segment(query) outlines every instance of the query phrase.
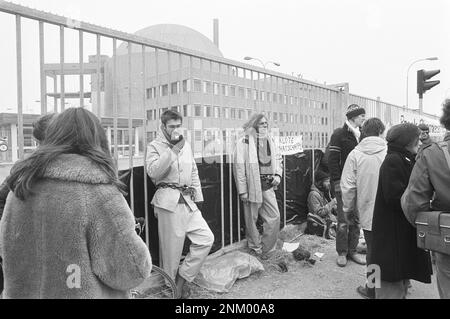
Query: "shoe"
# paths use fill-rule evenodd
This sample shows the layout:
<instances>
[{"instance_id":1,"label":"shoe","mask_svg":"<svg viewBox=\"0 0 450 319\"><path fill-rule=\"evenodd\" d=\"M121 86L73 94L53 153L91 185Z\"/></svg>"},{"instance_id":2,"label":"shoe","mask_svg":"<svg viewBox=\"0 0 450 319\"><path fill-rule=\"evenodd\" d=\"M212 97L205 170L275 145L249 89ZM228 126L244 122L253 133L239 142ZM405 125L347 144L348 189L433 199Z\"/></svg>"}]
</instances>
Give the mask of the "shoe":
<instances>
[{"instance_id":1,"label":"shoe","mask_svg":"<svg viewBox=\"0 0 450 319\"><path fill-rule=\"evenodd\" d=\"M349 257L352 260L356 263L362 265L366 265L366 260L365 256L355 253L354 254L350 254Z\"/></svg>"},{"instance_id":2,"label":"shoe","mask_svg":"<svg viewBox=\"0 0 450 319\"><path fill-rule=\"evenodd\" d=\"M337 262L337 265L341 267L345 267L347 263L347 257L344 255L339 255L336 262Z\"/></svg>"},{"instance_id":3,"label":"shoe","mask_svg":"<svg viewBox=\"0 0 450 319\"><path fill-rule=\"evenodd\" d=\"M358 286L356 290L360 296L361 296L365 299L375 299L373 295L370 290L366 287L362 286Z\"/></svg>"}]
</instances>

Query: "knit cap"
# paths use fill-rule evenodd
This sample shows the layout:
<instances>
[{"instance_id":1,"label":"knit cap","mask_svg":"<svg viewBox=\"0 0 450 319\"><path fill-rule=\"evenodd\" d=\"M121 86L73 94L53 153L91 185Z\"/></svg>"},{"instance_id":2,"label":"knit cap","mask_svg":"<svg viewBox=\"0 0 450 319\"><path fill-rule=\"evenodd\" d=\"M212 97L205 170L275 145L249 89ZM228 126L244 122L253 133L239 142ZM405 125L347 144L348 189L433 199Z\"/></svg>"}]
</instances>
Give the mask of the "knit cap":
<instances>
[{"instance_id":1,"label":"knit cap","mask_svg":"<svg viewBox=\"0 0 450 319\"><path fill-rule=\"evenodd\" d=\"M405 147L412 143L415 140L419 138L420 132L419 128L415 124L411 123L405 123L401 124L397 124L390 128L387 134L386 139L388 143L392 143L402 147Z\"/></svg>"},{"instance_id":2,"label":"knit cap","mask_svg":"<svg viewBox=\"0 0 450 319\"><path fill-rule=\"evenodd\" d=\"M364 114L366 113L364 108L356 104L352 104L348 106L346 114L347 119L349 119L349 120L362 114Z\"/></svg>"}]
</instances>

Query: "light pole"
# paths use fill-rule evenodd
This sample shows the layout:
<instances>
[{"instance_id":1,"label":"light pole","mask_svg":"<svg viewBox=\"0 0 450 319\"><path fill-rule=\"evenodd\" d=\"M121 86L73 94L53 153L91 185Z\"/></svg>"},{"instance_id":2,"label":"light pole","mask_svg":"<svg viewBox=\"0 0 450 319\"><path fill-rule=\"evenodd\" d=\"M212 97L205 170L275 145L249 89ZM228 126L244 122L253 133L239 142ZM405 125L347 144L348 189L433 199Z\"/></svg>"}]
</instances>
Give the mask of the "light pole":
<instances>
[{"instance_id":1,"label":"light pole","mask_svg":"<svg viewBox=\"0 0 450 319\"><path fill-rule=\"evenodd\" d=\"M266 69L266 65L270 63L275 65L279 67L280 65L279 63L271 61L268 61L265 63L261 60L260 59L247 56L243 58L245 59L243 60L255 60L260 62L264 69Z\"/></svg>"},{"instance_id":2,"label":"light pole","mask_svg":"<svg viewBox=\"0 0 450 319\"><path fill-rule=\"evenodd\" d=\"M409 73L411 66L418 62L423 61L429 60L430 61L438 60L438 58L436 57L428 57L430 58L419 59L412 62L409 66L407 72L406 89L406 108L408 108L408 93L409 77Z\"/></svg>"}]
</instances>

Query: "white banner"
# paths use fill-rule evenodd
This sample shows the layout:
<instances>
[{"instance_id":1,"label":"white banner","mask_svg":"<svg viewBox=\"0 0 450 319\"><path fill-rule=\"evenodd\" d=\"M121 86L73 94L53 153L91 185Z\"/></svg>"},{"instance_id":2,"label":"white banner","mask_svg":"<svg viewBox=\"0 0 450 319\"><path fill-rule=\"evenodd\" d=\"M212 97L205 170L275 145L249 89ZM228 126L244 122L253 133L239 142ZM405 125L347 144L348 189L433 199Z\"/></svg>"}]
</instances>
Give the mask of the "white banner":
<instances>
[{"instance_id":1,"label":"white banner","mask_svg":"<svg viewBox=\"0 0 450 319\"><path fill-rule=\"evenodd\" d=\"M278 147L281 155L291 155L303 152L303 147L302 136L286 136L284 137L279 137L278 142Z\"/></svg>"}]
</instances>

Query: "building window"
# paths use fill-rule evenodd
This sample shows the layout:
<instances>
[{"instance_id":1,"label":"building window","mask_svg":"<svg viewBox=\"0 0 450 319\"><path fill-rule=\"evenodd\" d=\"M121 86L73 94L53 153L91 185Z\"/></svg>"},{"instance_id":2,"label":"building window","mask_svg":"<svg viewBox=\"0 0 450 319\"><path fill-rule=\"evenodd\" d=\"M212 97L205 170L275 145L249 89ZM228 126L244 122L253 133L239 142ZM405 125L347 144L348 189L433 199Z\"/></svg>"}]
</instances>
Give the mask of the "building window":
<instances>
[{"instance_id":1,"label":"building window","mask_svg":"<svg viewBox=\"0 0 450 319\"><path fill-rule=\"evenodd\" d=\"M258 92L255 88L253 91L253 100L258 100Z\"/></svg>"},{"instance_id":2,"label":"building window","mask_svg":"<svg viewBox=\"0 0 450 319\"><path fill-rule=\"evenodd\" d=\"M247 110L247 119L249 119L250 118L252 114L252 110L248 109L250 110Z\"/></svg>"},{"instance_id":3,"label":"building window","mask_svg":"<svg viewBox=\"0 0 450 319\"><path fill-rule=\"evenodd\" d=\"M277 101L277 93L273 93L273 102L276 103Z\"/></svg>"},{"instance_id":4,"label":"building window","mask_svg":"<svg viewBox=\"0 0 450 319\"><path fill-rule=\"evenodd\" d=\"M204 81L203 84L203 93L207 94L211 94L212 92L211 82L207 81Z\"/></svg>"},{"instance_id":5,"label":"building window","mask_svg":"<svg viewBox=\"0 0 450 319\"><path fill-rule=\"evenodd\" d=\"M225 107L224 110L224 115L225 119L229 119L230 114L229 109L229 107Z\"/></svg>"},{"instance_id":6,"label":"building window","mask_svg":"<svg viewBox=\"0 0 450 319\"><path fill-rule=\"evenodd\" d=\"M195 79L194 80L194 92L201 92L202 90L202 84L201 80Z\"/></svg>"},{"instance_id":7,"label":"building window","mask_svg":"<svg viewBox=\"0 0 450 319\"><path fill-rule=\"evenodd\" d=\"M228 96L228 85L224 84L222 84L221 87L221 94L224 96Z\"/></svg>"},{"instance_id":8,"label":"building window","mask_svg":"<svg viewBox=\"0 0 450 319\"><path fill-rule=\"evenodd\" d=\"M245 91L243 87L239 87L238 89L239 93L239 97L243 99L245 99Z\"/></svg>"},{"instance_id":9,"label":"building window","mask_svg":"<svg viewBox=\"0 0 450 319\"><path fill-rule=\"evenodd\" d=\"M298 97L294 97L294 104L297 105L298 105Z\"/></svg>"},{"instance_id":10,"label":"building window","mask_svg":"<svg viewBox=\"0 0 450 319\"><path fill-rule=\"evenodd\" d=\"M239 119L245 119L245 111L244 110L240 110L238 111L239 117L238 115Z\"/></svg>"},{"instance_id":11,"label":"building window","mask_svg":"<svg viewBox=\"0 0 450 319\"><path fill-rule=\"evenodd\" d=\"M247 88L247 94L246 98L249 99L253 98L252 97L252 89L251 88Z\"/></svg>"},{"instance_id":12,"label":"building window","mask_svg":"<svg viewBox=\"0 0 450 319\"><path fill-rule=\"evenodd\" d=\"M267 113L267 119L270 120L271 120L271 113L273 112L269 111Z\"/></svg>"},{"instance_id":13,"label":"building window","mask_svg":"<svg viewBox=\"0 0 450 319\"><path fill-rule=\"evenodd\" d=\"M284 95L284 99L283 102L286 106L288 102L288 96L286 95Z\"/></svg>"},{"instance_id":14,"label":"building window","mask_svg":"<svg viewBox=\"0 0 450 319\"><path fill-rule=\"evenodd\" d=\"M231 114L231 119L236 119L236 109L234 108L229 108L231 109L230 116Z\"/></svg>"},{"instance_id":15,"label":"building window","mask_svg":"<svg viewBox=\"0 0 450 319\"><path fill-rule=\"evenodd\" d=\"M296 114L295 117L295 123L298 124L298 114Z\"/></svg>"},{"instance_id":16,"label":"building window","mask_svg":"<svg viewBox=\"0 0 450 319\"><path fill-rule=\"evenodd\" d=\"M229 89L229 95L233 97L237 96L236 95L236 87L234 86L230 86Z\"/></svg>"},{"instance_id":17,"label":"building window","mask_svg":"<svg viewBox=\"0 0 450 319\"><path fill-rule=\"evenodd\" d=\"M183 88L183 92L186 93L186 92L190 92L190 87L191 83L190 80L183 80L182 84Z\"/></svg>"},{"instance_id":18,"label":"building window","mask_svg":"<svg viewBox=\"0 0 450 319\"><path fill-rule=\"evenodd\" d=\"M176 82L172 82L171 85L171 93L172 95L177 94L179 94L179 83L178 81Z\"/></svg>"},{"instance_id":19,"label":"building window","mask_svg":"<svg viewBox=\"0 0 450 319\"><path fill-rule=\"evenodd\" d=\"M212 111L212 106L208 105L205 105L205 117L211 117L213 116Z\"/></svg>"},{"instance_id":20,"label":"building window","mask_svg":"<svg viewBox=\"0 0 450 319\"><path fill-rule=\"evenodd\" d=\"M271 94L270 92L266 92L266 98L267 102L270 102Z\"/></svg>"},{"instance_id":21,"label":"building window","mask_svg":"<svg viewBox=\"0 0 450 319\"><path fill-rule=\"evenodd\" d=\"M173 111L180 112L180 106L175 106L171 107L171 110Z\"/></svg>"},{"instance_id":22,"label":"building window","mask_svg":"<svg viewBox=\"0 0 450 319\"><path fill-rule=\"evenodd\" d=\"M219 95L219 83L214 82L213 85L214 91L214 95Z\"/></svg>"},{"instance_id":23,"label":"building window","mask_svg":"<svg viewBox=\"0 0 450 319\"><path fill-rule=\"evenodd\" d=\"M290 101L290 105L293 105L293 98L291 95L289 99Z\"/></svg>"},{"instance_id":24,"label":"building window","mask_svg":"<svg viewBox=\"0 0 450 319\"><path fill-rule=\"evenodd\" d=\"M167 96L168 94L168 84L164 84L166 85L161 85L160 88L160 96Z\"/></svg>"},{"instance_id":25,"label":"building window","mask_svg":"<svg viewBox=\"0 0 450 319\"><path fill-rule=\"evenodd\" d=\"M188 117L191 116L190 107L187 105L183 105L183 115L184 117Z\"/></svg>"},{"instance_id":26,"label":"building window","mask_svg":"<svg viewBox=\"0 0 450 319\"><path fill-rule=\"evenodd\" d=\"M220 118L220 107L218 106L214 106L214 117L216 118Z\"/></svg>"},{"instance_id":27,"label":"building window","mask_svg":"<svg viewBox=\"0 0 450 319\"><path fill-rule=\"evenodd\" d=\"M273 120L276 121L278 120L278 113L277 112L273 112Z\"/></svg>"},{"instance_id":28,"label":"building window","mask_svg":"<svg viewBox=\"0 0 450 319\"><path fill-rule=\"evenodd\" d=\"M264 91L260 91L260 99L261 101L265 101L265 92Z\"/></svg>"},{"instance_id":29,"label":"building window","mask_svg":"<svg viewBox=\"0 0 450 319\"><path fill-rule=\"evenodd\" d=\"M200 104L194 104L194 116L197 117L201 117L202 115L202 108Z\"/></svg>"}]
</instances>

